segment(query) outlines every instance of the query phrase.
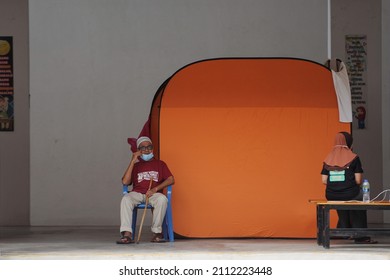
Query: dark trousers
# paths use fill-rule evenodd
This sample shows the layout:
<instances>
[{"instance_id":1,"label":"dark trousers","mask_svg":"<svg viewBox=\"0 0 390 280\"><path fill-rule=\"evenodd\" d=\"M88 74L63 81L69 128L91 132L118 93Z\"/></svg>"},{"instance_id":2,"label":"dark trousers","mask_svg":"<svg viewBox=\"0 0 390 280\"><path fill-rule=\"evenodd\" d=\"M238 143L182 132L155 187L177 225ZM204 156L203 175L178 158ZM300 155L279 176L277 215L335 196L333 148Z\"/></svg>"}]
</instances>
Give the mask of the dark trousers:
<instances>
[{"instance_id":1,"label":"dark trousers","mask_svg":"<svg viewBox=\"0 0 390 280\"><path fill-rule=\"evenodd\" d=\"M366 210L337 210L338 218L337 228L367 228L367 214Z\"/></svg>"},{"instance_id":2,"label":"dark trousers","mask_svg":"<svg viewBox=\"0 0 390 280\"><path fill-rule=\"evenodd\" d=\"M337 210L338 218L337 228L367 228L367 211L365 210ZM362 193L360 192L358 196L353 199L355 200L362 200ZM364 236L362 237L356 238L357 241L362 240L369 238L369 237Z\"/></svg>"}]
</instances>

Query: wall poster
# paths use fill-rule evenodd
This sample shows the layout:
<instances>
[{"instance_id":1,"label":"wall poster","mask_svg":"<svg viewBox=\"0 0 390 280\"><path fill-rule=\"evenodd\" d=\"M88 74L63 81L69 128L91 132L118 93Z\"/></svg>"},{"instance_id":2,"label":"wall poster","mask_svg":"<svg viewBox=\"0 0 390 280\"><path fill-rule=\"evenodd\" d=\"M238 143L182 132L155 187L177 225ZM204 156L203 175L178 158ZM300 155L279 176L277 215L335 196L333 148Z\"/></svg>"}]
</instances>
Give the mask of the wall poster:
<instances>
[{"instance_id":1,"label":"wall poster","mask_svg":"<svg viewBox=\"0 0 390 280\"><path fill-rule=\"evenodd\" d=\"M12 37L8 36L0 36L0 131L14 131L14 92L13 69L13 42Z\"/></svg>"},{"instance_id":2,"label":"wall poster","mask_svg":"<svg viewBox=\"0 0 390 280\"><path fill-rule=\"evenodd\" d=\"M345 42L346 62L350 83L351 93L352 109L354 117L353 124L353 128L364 129L366 128L367 102L367 35L345 35Z\"/></svg>"}]
</instances>

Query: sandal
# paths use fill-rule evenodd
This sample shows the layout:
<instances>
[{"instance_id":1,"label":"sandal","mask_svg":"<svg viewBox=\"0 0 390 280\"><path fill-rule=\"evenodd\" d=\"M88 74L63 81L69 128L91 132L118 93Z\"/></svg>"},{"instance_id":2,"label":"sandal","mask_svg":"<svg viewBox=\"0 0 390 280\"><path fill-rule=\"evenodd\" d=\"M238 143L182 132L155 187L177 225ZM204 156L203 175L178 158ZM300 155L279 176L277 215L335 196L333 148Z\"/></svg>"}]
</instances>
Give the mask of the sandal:
<instances>
[{"instance_id":1,"label":"sandal","mask_svg":"<svg viewBox=\"0 0 390 280\"><path fill-rule=\"evenodd\" d=\"M354 243L357 244L377 244L378 242L374 240L373 240L370 238L365 238L363 239L355 239Z\"/></svg>"},{"instance_id":2,"label":"sandal","mask_svg":"<svg viewBox=\"0 0 390 280\"><path fill-rule=\"evenodd\" d=\"M151 242L158 243L162 243L166 242L166 241L163 236L162 233L154 233L153 237L151 241Z\"/></svg>"},{"instance_id":3,"label":"sandal","mask_svg":"<svg viewBox=\"0 0 390 280\"><path fill-rule=\"evenodd\" d=\"M134 240L130 237L132 236L122 236L120 240L116 241L116 244L133 244L134 242Z\"/></svg>"}]
</instances>

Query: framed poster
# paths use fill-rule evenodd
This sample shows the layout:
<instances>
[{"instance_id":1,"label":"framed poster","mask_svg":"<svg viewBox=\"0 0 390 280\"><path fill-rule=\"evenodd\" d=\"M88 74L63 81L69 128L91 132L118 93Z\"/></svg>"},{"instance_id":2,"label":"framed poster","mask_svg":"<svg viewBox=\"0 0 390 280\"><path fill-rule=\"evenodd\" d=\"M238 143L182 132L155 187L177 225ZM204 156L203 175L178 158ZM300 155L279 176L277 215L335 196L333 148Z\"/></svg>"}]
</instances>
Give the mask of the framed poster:
<instances>
[{"instance_id":1,"label":"framed poster","mask_svg":"<svg viewBox=\"0 0 390 280\"><path fill-rule=\"evenodd\" d=\"M361 129L366 129L367 99L367 35L345 35L346 63L348 70L351 92L352 108L354 116L354 127Z\"/></svg>"},{"instance_id":2,"label":"framed poster","mask_svg":"<svg viewBox=\"0 0 390 280\"><path fill-rule=\"evenodd\" d=\"M0 36L0 131L14 131L14 93L13 70L13 42L12 37L8 36Z\"/></svg>"}]
</instances>

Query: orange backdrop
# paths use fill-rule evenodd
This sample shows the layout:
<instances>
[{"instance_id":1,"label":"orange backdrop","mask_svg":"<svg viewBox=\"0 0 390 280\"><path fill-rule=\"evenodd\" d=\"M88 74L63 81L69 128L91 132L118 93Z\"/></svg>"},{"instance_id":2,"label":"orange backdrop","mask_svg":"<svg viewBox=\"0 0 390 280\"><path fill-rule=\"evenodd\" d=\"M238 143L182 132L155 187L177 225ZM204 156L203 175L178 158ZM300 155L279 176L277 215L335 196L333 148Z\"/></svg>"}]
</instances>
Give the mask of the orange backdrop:
<instances>
[{"instance_id":1,"label":"orange backdrop","mask_svg":"<svg viewBox=\"0 0 390 280\"><path fill-rule=\"evenodd\" d=\"M224 59L206 60L189 65L176 72L159 91L157 107L160 114L152 113L152 124L155 128L153 139L159 143L160 158L167 162L176 179L173 194L173 208L174 230L177 234L188 237L316 237L315 215L315 206L307 202L311 198L324 198L324 187L321 183L320 173L323 159L331 148L335 134L339 131L350 131L350 123L339 123L337 103L331 73L327 68L311 61L296 59L262 58L258 59Z\"/></svg>"}]
</instances>

